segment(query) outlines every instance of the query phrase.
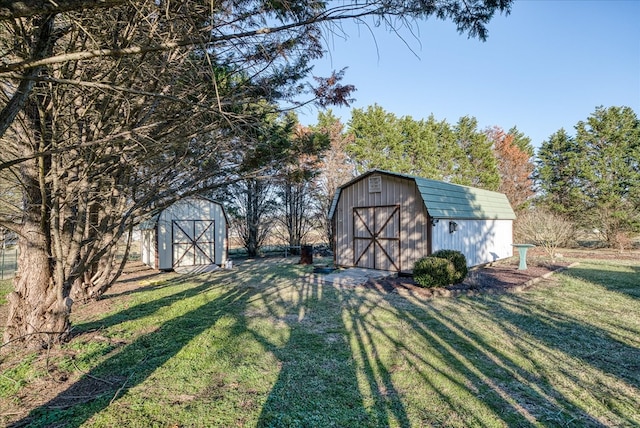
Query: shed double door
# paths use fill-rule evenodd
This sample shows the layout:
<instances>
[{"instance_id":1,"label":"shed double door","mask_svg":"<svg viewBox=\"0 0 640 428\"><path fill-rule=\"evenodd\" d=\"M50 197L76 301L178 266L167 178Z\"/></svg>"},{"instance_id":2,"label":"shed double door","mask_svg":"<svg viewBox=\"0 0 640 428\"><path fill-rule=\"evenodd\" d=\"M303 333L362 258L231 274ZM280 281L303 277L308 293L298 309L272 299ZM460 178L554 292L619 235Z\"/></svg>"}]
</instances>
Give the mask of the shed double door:
<instances>
[{"instance_id":1,"label":"shed double door","mask_svg":"<svg viewBox=\"0 0 640 428\"><path fill-rule=\"evenodd\" d=\"M215 264L215 224L214 220L172 220L172 237L173 255L172 263L173 267L195 266Z\"/></svg>"},{"instance_id":2,"label":"shed double door","mask_svg":"<svg viewBox=\"0 0 640 428\"><path fill-rule=\"evenodd\" d=\"M400 258L400 205L388 205L390 206L353 207L353 220L354 240L353 244L354 266L372 269L394 271L400 271L401 267Z\"/></svg>"}]
</instances>

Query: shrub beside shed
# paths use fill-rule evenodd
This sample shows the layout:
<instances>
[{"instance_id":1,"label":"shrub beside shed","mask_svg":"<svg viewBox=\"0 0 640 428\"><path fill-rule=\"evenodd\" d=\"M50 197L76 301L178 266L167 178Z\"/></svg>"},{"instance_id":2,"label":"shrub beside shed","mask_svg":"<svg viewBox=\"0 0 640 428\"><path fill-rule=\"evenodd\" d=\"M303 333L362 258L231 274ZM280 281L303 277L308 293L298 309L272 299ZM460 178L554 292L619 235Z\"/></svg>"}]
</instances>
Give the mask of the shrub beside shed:
<instances>
[{"instance_id":1,"label":"shrub beside shed","mask_svg":"<svg viewBox=\"0 0 640 428\"><path fill-rule=\"evenodd\" d=\"M337 266L366 268L410 273L416 260L442 249L458 250L464 254L470 267L513 256L513 228L514 212L506 196L502 193L380 170L371 170L340 187L336 193L329 213L334 229L334 261Z\"/></svg>"},{"instance_id":2,"label":"shrub beside shed","mask_svg":"<svg viewBox=\"0 0 640 428\"><path fill-rule=\"evenodd\" d=\"M228 221L222 205L216 202L203 198L185 198L168 207L140 225L142 238L141 245L141 258L143 263L155 269L169 271L179 267L187 267L216 265L221 266L226 262L228 251Z\"/></svg>"}]
</instances>

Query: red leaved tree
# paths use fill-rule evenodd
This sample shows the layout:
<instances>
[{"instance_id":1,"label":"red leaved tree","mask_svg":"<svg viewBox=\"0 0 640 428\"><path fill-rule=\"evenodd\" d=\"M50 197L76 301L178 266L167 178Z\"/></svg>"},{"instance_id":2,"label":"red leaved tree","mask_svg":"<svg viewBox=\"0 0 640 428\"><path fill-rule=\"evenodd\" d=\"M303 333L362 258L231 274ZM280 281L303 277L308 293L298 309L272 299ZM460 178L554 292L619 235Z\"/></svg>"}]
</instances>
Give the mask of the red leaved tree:
<instances>
[{"instance_id":1,"label":"red leaved tree","mask_svg":"<svg viewBox=\"0 0 640 428\"><path fill-rule=\"evenodd\" d=\"M507 196L514 210L519 211L526 207L530 199L534 195L533 186L532 173L534 169L532 158L533 150L530 145L529 139L525 137L514 128L507 133L501 128L496 126L487 130L488 137L494 142L494 153L498 162L498 167L500 178L500 185L498 190Z\"/></svg>"}]
</instances>

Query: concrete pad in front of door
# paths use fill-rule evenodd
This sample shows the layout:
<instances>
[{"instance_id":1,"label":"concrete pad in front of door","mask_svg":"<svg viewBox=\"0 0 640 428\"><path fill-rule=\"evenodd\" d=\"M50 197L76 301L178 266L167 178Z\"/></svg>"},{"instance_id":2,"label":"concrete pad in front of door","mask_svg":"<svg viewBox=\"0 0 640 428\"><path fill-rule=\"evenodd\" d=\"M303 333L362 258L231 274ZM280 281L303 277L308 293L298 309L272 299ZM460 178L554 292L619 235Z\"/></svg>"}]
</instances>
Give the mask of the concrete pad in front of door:
<instances>
[{"instance_id":1,"label":"concrete pad in front of door","mask_svg":"<svg viewBox=\"0 0 640 428\"><path fill-rule=\"evenodd\" d=\"M220 269L220 267L214 264L210 264L206 265L182 266L178 266L174 268L174 272L181 274L198 274L212 272L216 271Z\"/></svg>"},{"instance_id":2,"label":"concrete pad in front of door","mask_svg":"<svg viewBox=\"0 0 640 428\"><path fill-rule=\"evenodd\" d=\"M387 277L396 276L395 272L358 268L349 268L337 270L329 274L316 274L316 276L321 282L339 285L361 285L367 282L371 279L379 279Z\"/></svg>"}]
</instances>

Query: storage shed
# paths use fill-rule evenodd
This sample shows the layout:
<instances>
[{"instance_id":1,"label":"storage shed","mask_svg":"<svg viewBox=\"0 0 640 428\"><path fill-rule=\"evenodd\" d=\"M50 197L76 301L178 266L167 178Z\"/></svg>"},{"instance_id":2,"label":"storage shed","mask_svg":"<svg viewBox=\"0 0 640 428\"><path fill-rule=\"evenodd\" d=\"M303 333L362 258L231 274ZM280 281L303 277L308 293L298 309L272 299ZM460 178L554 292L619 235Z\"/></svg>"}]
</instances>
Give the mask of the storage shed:
<instances>
[{"instance_id":1,"label":"storage shed","mask_svg":"<svg viewBox=\"0 0 640 428\"><path fill-rule=\"evenodd\" d=\"M458 250L466 256L468 266L476 266L512 256L513 222L515 215L505 194L496 192L380 170L372 170L343 185L337 190L329 213L334 229L334 261L337 266L366 268L402 272L410 272L417 260L441 249Z\"/></svg>"},{"instance_id":2,"label":"storage shed","mask_svg":"<svg viewBox=\"0 0 640 428\"><path fill-rule=\"evenodd\" d=\"M186 198L175 203L140 225L141 233L141 254L142 262L153 268L167 271L180 267L186 267L216 265L220 266L227 261L228 247L228 221L222 205L216 202L203 198Z\"/></svg>"}]
</instances>

